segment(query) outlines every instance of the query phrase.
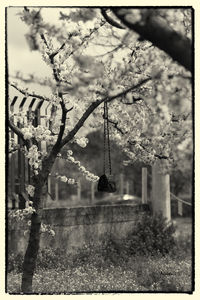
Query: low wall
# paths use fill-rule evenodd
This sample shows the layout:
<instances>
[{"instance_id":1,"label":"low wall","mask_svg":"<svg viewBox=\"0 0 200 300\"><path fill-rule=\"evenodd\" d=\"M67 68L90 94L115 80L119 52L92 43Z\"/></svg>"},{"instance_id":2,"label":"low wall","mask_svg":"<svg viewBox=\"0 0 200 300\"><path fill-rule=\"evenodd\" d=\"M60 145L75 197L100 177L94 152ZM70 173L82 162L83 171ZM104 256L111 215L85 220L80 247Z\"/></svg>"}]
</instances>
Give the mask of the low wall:
<instances>
[{"instance_id":1,"label":"low wall","mask_svg":"<svg viewBox=\"0 0 200 300\"><path fill-rule=\"evenodd\" d=\"M125 238L132 229L139 213L149 208L145 205L134 204L132 205L111 205L83 207L64 208L44 209L42 219L44 224L50 224L55 232L55 236L53 237L46 233L42 233L41 236L40 247L44 248L49 246L55 248L61 248L66 250L66 252L72 252L90 242L98 242L108 236L112 236L112 238L117 240ZM24 252L27 246L28 238L28 234L24 236L24 227L16 224L14 229L8 229L8 248L16 253Z\"/></svg>"}]
</instances>

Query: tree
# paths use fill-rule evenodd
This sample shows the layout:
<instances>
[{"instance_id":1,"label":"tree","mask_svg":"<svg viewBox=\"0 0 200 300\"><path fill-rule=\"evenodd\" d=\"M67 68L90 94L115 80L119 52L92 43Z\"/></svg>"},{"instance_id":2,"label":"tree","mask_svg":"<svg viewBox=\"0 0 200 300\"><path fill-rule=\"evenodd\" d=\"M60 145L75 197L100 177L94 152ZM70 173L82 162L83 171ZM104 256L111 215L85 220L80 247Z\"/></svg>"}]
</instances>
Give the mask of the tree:
<instances>
[{"instance_id":1,"label":"tree","mask_svg":"<svg viewBox=\"0 0 200 300\"><path fill-rule=\"evenodd\" d=\"M159 10L157 13L154 9L127 9L113 8L112 11L127 27L136 32L141 36L141 39L145 39L151 41L154 45L163 50L168 54L174 59L190 71L192 71L192 47L190 39L186 36L182 35L168 25L166 18L162 18L164 12L164 15L166 17L166 10L165 13L162 9L162 15ZM190 9L189 14L193 13Z\"/></svg>"},{"instance_id":2,"label":"tree","mask_svg":"<svg viewBox=\"0 0 200 300\"><path fill-rule=\"evenodd\" d=\"M42 191L47 182L48 176L55 161L61 154L61 150L65 148L66 159L75 164L88 180L97 181L98 177L85 169L74 157L70 147L70 143L75 143L84 148L88 141L85 136L78 135L82 128L95 130L103 124L103 103L109 103L109 115L108 120L111 126L111 137L123 150L129 158L129 163L139 160L146 164L152 164L156 161L162 160L166 161L165 167L167 172L174 162L174 153L182 140L191 139L191 96L190 75L188 71L174 62L164 53L146 41L138 41L138 37L128 30L123 34L103 19L99 10L94 8L70 9L60 12L60 19L66 23L58 29L43 20L41 9L36 10L25 7L20 17L29 27L29 32L25 35L31 50L40 52L45 63L49 65L52 75L49 79L42 79L32 75L25 77L18 72L15 79L25 83L33 82L51 88L51 96L44 96L20 87L16 83L10 82L11 86L23 94L47 101L51 107L50 115L45 117L48 127L39 125L34 127L31 120L19 117L19 124L14 121L12 114L9 115L9 127L21 139L25 153L32 171L32 183L27 190L31 198L29 210L31 214L30 236L27 249L24 257L22 283L21 289L23 293L32 293L32 283L39 247L41 224ZM38 145L42 140L48 144L48 151L44 152L39 150ZM77 182L72 178L62 177L58 175L57 177L72 185ZM101 50L100 54L93 53L95 45L97 50Z\"/></svg>"}]
</instances>

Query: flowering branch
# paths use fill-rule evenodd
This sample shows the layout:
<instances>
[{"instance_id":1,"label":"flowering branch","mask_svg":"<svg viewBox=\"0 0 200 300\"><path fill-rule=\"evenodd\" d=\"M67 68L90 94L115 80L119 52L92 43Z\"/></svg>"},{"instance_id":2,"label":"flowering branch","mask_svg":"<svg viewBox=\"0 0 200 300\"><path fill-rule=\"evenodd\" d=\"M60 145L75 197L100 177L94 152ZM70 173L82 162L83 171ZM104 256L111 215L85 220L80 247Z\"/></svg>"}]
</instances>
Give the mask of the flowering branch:
<instances>
[{"instance_id":1,"label":"flowering branch","mask_svg":"<svg viewBox=\"0 0 200 300\"><path fill-rule=\"evenodd\" d=\"M190 71L192 71L192 47L191 42L188 38L183 36L168 26L164 19L160 17L154 13L149 9L122 9L115 6L112 10L116 17L118 17L122 22L126 26L140 35L142 39L150 40L154 45L163 50L175 60L183 66Z\"/></svg>"},{"instance_id":2,"label":"flowering branch","mask_svg":"<svg viewBox=\"0 0 200 300\"><path fill-rule=\"evenodd\" d=\"M33 97L37 98L44 101L49 101L47 102L51 101L47 98L43 96L33 93L31 93L18 87L14 84L13 83L9 83L9 85L13 87L22 94L26 96Z\"/></svg>"},{"instance_id":3,"label":"flowering branch","mask_svg":"<svg viewBox=\"0 0 200 300\"><path fill-rule=\"evenodd\" d=\"M21 130L13 124L11 120L8 120L8 125L11 129L18 137L22 139L23 143L27 146L27 148L29 147L29 143L28 141L24 139L24 136Z\"/></svg>"},{"instance_id":4,"label":"flowering branch","mask_svg":"<svg viewBox=\"0 0 200 300\"><path fill-rule=\"evenodd\" d=\"M114 125L114 128L123 135L127 133L128 132L124 132L118 125L118 122L115 122L107 118L105 119L108 119L108 122ZM155 159L156 158L163 159L169 159L169 157L162 155L154 154ZM136 144L136 141L128 141L130 140L126 141L131 145L135 145ZM143 148L143 151L144 149L147 153L148 152L145 146L141 144L139 144L139 146ZM138 141L137 143L138 144Z\"/></svg>"},{"instance_id":5,"label":"flowering branch","mask_svg":"<svg viewBox=\"0 0 200 300\"><path fill-rule=\"evenodd\" d=\"M16 126L9 120L8 121L8 125L16 135L22 139L25 144L26 140L25 141L24 136L21 130Z\"/></svg>"},{"instance_id":6,"label":"flowering branch","mask_svg":"<svg viewBox=\"0 0 200 300\"><path fill-rule=\"evenodd\" d=\"M150 77L147 78L142 80L137 84L124 91L117 94L111 97L107 97L103 98L91 103L91 104L88 108L84 113L77 123L74 127L68 134L61 142L60 147L60 149L73 138L78 131L83 125L84 123L87 119L98 106L104 102L110 102L117 98L121 97L125 95L129 92L137 88L151 80L153 79Z\"/></svg>"}]
</instances>

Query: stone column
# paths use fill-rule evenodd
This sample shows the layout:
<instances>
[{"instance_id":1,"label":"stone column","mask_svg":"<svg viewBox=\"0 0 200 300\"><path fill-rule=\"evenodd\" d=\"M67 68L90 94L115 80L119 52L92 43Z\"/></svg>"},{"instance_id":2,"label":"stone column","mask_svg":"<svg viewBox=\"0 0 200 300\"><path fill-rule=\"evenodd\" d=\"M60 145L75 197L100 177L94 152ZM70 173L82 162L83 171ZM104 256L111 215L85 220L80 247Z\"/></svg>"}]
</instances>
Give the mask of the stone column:
<instances>
[{"instance_id":1,"label":"stone column","mask_svg":"<svg viewBox=\"0 0 200 300\"><path fill-rule=\"evenodd\" d=\"M163 216L169 220L171 220L171 212L170 191L170 178L169 174L163 174L161 170L161 166L160 165L156 163L152 168L152 204L153 214L161 212ZM162 164L162 161L158 163Z\"/></svg>"},{"instance_id":2,"label":"stone column","mask_svg":"<svg viewBox=\"0 0 200 300\"><path fill-rule=\"evenodd\" d=\"M145 204L147 203L147 168L142 168L142 203Z\"/></svg>"}]
</instances>

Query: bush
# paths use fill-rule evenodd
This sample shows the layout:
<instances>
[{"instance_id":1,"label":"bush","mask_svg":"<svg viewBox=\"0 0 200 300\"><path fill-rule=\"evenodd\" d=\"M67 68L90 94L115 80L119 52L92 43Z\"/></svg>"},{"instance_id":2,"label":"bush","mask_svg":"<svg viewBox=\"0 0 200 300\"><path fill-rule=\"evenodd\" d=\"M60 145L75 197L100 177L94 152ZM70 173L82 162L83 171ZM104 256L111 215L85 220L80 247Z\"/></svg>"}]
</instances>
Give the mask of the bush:
<instances>
[{"instance_id":1,"label":"bush","mask_svg":"<svg viewBox=\"0 0 200 300\"><path fill-rule=\"evenodd\" d=\"M166 254L170 252L174 249L175 245L175 236L174 238L175 228L173 224L174 223L170 223L160 214L153 216L149 214L145 213L138 216L138 219L132 231L128 236L125 242L127 248L130 254L135 254L150 255L148 254L154 255L159 253L162 254Z\"/></svg>"},{"instance_id":2,"label":"bush","mask_svg":"<svg viewBox=\"0 0 200 300\"><path fill-rule=\"evenodd\" d=\"M86 265L91 265L97 267L113 265L118 266L128 261L131 257L155 255L164 255L169 253L172 256L181 258L185 255L191 254L191 236L180 236L175 238L174 234L175 232L175 228L173 224L166 221L160 214L158 215L152 216L147 213L144 213L139 215L134 227L128 237L121 241L122 240L117 241L112 239L110 235L104 237L101 241L97 242L91 241L90 244L85 244L82 248L77 250L72 253L66 253L65 250L49 248L41 249L39 252L37 260L37 270L47 269L67 270L65 269L80 267ZM14 271L17 272L22 272L23 255L19 253L16 257L13 253L9 253L8 258L8 272Z\"/></svg>"}]
</instances>

